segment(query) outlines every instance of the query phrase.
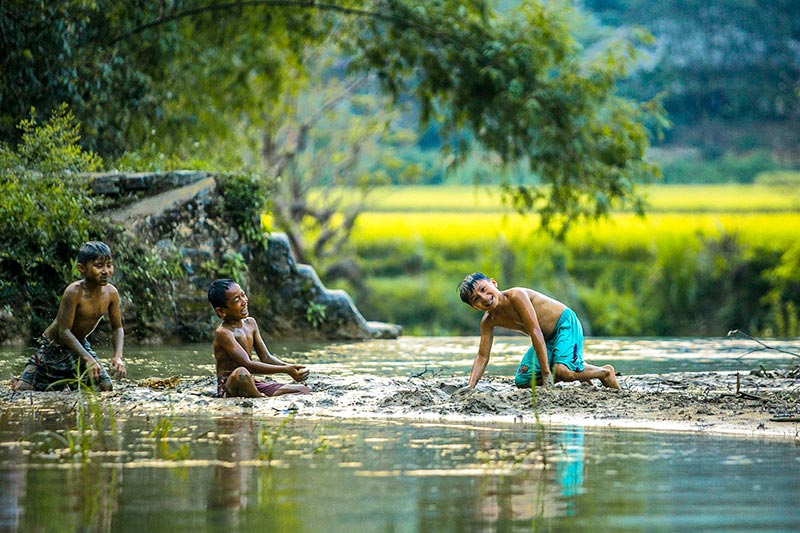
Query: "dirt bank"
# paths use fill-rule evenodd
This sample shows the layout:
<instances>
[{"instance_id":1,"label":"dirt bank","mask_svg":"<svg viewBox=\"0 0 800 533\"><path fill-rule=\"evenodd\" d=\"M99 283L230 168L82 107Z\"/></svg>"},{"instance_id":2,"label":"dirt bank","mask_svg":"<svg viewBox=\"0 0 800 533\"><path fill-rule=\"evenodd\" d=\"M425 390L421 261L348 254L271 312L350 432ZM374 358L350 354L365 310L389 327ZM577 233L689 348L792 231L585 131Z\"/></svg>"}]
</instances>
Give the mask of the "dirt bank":
<instances>
[{"instance_id":1,"label":"dirt bank","mask_svg":"<svg viewBox=\"0 0 800 533\"><path fill-rule=\"evenodd\" d=\"M531 423L537 420L546 425L574 424L587 426L699 432L800 440L800 369L741 374L733 372L677 373L620 377L621 390L611 390L587 384L557 384L554 389L537 391L535 400L530 390L517 389L509 379L484 379L473 392L455 392L465 384L464 377L398 379L364 376L342 378L317 375L308 380L313 392L307 395L290 395L267 399L213 398L213 377L118 382L113 392L99 394L100 400L120 418L144 414L151 416L242 416L265 417L280 416L290 412L296 416L374 419L422 419L448 422L493 421L509 423ZM76 392L13 393L6 382L0 389L0 409L71 408L76 401Z\"/></svg>"}]
</instances>

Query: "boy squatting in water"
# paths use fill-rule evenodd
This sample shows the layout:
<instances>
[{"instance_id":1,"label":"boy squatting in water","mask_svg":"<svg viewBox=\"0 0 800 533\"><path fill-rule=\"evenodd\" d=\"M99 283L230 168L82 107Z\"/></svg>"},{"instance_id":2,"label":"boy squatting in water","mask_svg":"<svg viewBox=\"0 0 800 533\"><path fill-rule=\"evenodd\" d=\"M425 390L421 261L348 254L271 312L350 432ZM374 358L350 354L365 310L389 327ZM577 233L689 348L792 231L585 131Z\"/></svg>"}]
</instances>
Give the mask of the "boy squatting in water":
<instances>
[{"instance_id":1,"label":"boy squatting in water","mask_svg":"<svg viewBox=\"0 0 800 533\"><path fill-rule=\"evenodd\" d=\"M251 374L266 374L287 373L297 382L303 382L308 376L310 371L303 366L286 363L271 354L261 336L256 320L249 316L247 296L238 284L229 279L221 279L213 282L208 291L208 299L216 314L223 320L214 333L213 348L216 366L218 396L237 397L251 397L274 396L295 393L307 393L311 391L309 387L301 383L290 384L256 381ZM250 356L254 348L261 361L253 361Z\"/></svg>"},{"instance_id":2,"label":"boy squatting in water","mask_svg":"<svg viewBox=\"0 0 800 533\"><path fill-rule=\"evenodd\" d=\"M77 269L84 278L70 284L63 293L56 318L43 332L38 350L28 361L19 379L13 382L12 388L16 390L36 390L40 391L59 386L58 382L64 382L63 387L70 381L80 377L85 383L95 385L102 391L109 391L113 388L111 379L91 348L87 338L95 329L104 314L108 313L112 336L113 355L110 362L112 371L121 377L127 373L122 359L124 336L118 290L108 282L115 272L110 248L104 242L92 241L82 244L77 255Z\"/></svg>"},{"instance_id":3,"label":"boy squatting in water","mask_svg":"<svg viewBox=\"0 0 800 533\"><path fill-rule=\"evenodd\" d=\"M575 313L564 304L532 289L521 287L499 290L496 281L477 271L465 277L458 287L462 301L484 313L480 323L480 346L473 364L467 388L474 389L487 367L493 342L494 327L503 327L530 335L532 345L523 357L515 376L515 384L519 387L530 387L535 373L537 385L550 386L556 381L587 381L597 378L606 387L620 389L614 369L610 364L599 367L583 362L583 331Z\"/></svg>"}]
</instances>

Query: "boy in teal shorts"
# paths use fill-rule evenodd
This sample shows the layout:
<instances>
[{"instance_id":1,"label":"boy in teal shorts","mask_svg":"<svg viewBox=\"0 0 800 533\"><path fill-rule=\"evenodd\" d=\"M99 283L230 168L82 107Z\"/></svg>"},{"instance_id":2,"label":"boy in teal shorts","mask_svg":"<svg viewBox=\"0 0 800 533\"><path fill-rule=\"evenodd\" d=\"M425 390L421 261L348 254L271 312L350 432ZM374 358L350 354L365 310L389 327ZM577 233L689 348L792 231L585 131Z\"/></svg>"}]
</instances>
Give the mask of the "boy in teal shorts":
<instances>
[{"instance_id":1,"label":"boy in teal shorts","mask_svg":"<svg viewBox=\"0 0 800 533\"><path fill-rule=\"evenodd\" d=\"M495 327L503 327L530 335L532 345L523 357L515 377L515 384L519 387L530 387L535 374L537 385L548 387L557 381L588 381L598 378L604 386L619 389L614 369L610 364L599 367L583 362L583 330L575 313L564 304L539 292L523 287L514 287L500 292L495 281L479 271L468 276L459 284L459 291L462 301L474 308L484 312L480 325L480 346L472 367L468 388L474 388L484 373L489 361Z\"/></svg>"}]
</instances>

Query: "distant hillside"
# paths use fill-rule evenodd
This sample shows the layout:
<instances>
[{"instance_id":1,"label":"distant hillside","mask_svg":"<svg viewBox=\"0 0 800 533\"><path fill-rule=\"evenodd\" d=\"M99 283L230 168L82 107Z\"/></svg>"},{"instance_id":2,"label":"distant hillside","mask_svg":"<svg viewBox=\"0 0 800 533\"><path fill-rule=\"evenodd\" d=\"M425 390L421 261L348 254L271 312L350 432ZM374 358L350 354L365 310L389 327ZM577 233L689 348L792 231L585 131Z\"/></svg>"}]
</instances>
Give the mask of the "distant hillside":
<instances>
[{"instance_id":1,"label":"distant hillside","mask_svg":"<svg viewBox=\"0 0 800 533\"><path fill-rule=\"evenodd\" d=\"M711 158L727 152L744 152L761 149L770 150L781 164L797 165L800 161L800 132L796 126L800 117L800 6L796 0L753 1L742 0L584 0L583 5L606 28L644 27L654 35L657 44L646 52L644 64L621 89L625 94L641 99L650 98L661 92L665 93L664 103L675 126L658 145L692 145Z\"/></svg>"}]
</instances>

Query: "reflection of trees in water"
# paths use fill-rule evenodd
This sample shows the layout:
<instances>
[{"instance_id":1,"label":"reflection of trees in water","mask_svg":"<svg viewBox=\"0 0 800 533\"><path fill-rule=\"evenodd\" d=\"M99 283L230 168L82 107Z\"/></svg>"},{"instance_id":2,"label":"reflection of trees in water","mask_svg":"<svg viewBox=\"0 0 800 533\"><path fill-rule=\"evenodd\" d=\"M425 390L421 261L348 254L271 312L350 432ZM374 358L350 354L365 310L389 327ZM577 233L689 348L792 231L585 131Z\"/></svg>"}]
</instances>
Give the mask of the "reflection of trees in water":
<instances>
[{"instance_id":1,"label":"reflection of trees in water","mask_svg":"<svg viewBox=\"0 0 800 533\"><path fill-rule=\"evenodd\" d=\"M0 459L3 463L14 467L0 469L0 531L60 530L67 531L112 531L113 518L118 509L123 475L123 464L112 464L90 455L87 461L58 460L58 464L66 464L68 468L27 469L32 457L44 456L46 461L52 460L53 454L59 457L63 451L41 441L43 435L71 430L69 410L58 408L38 408L32 416L28 413L21 413L19 419L5 419L3 441L17 443L13 446L4 446ZM93 436L92 445L103 450L119 450L121 446L120 433L112 431L104 431Z\"/></svg>"},{"instance_id":2,"label":"reflection of trees in water","mask_svg":"<svg viewBox=\"0 0 800 533\"><path fill-rule=\"evenodd\" d=\"M301 525L298 513L298 505L281 496L274 477L274 467L269 464L253 464L265 460L259 445L259 426L271 423L261 421L257 423L249 418L221 418L216 421L219 442L216 453L216 460L207 494L207 523L211 528L228 527L236 528L243 524L262 524L264 530L299 530ZM276 439L279 433L274 428L263 428L262 431L273 432ZM275 458L280 458L280 449Z\"/></svg>"},{"instance_id":3,"label":"reflection of trees in water","mask_svg":"<svg viewBox=\"0 0 800 533\"><path fill-rule=\"evenodd\" d=\"M74 501L74 506L80 509L79 522L73 530L112 531L112 519L118 508L118 500L122 478L122 464L110 467L89 464L75 470L68 470L66 485L77 489L73 495Z\"/></svg>"},{"instance_id":4,"label":"reflection of trees in water","mask_svg":"<svg viewBox=\"0 0 800 533\"><path fill-rule=\"evenodd\" d=\"M123 468L122 464L110 466L97 463L87 463L65 470L56 469L48 471L42 476L42 471L33 471L34 475L29 478L27 470L18 470L22 479L17 479L18 483L7 484L3 478L3 499L8 498L13 492L17 494L19 509L25 509L18 521L18 530L23 531L39 530L48 532L53 530L109 532L113 530L112 525L114 516L117 511L121 485Z\"/></svg>"}]
</instances>

